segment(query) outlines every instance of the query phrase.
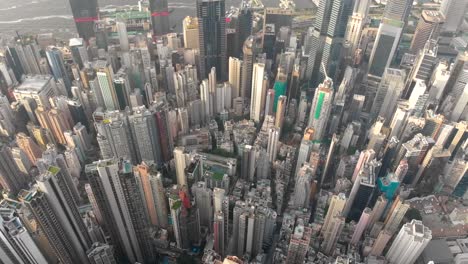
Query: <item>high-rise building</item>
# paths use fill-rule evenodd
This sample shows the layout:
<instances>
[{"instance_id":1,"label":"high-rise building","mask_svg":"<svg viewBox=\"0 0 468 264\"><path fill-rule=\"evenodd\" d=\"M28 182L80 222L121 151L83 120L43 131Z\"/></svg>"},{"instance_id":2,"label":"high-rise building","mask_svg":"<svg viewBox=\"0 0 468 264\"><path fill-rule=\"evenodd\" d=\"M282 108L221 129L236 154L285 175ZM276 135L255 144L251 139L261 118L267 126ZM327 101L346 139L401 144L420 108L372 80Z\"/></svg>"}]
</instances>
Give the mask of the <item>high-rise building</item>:
<instances>
[{"instance_id":1,"label":"high-rise building","mask_svg":"<svg viewBox=\"0 0 468 264\"><path fill-rule=\"evenodd\" d=\"M410 50L413 54L417 54L421 50L423 49L429 39L437 40L439 34L440 28L443 24L445 20L444 16L441 12L437 11L427 10L423 10L420 17L411 43Z\"/></svg>"},{"instance_id":2,"label":"high-rise building","mask_svg":"<svg viewBox=\"0 0 468 264\"><path fill-rule=\"evenodd\" d=\"M345 208L343 212L343 215L349 218L357 221L359 218L362 212L369 204L372 198L373 193L376 186L376 173L381 165L382 164L374 159L368 162L365 162L361 168L360 168L355 181L352 188Z\"/></svg>"},{"instance_id":3,"label":"high-rise building","mask_svg":"<svg viewBox=\"0 0 468 264\"><path fill-rule=\"evenodd\" d=\"M150 0L150 8L153 33L156 36L161 36L165 34L169 33L170 29L169 18L170 13L169 12L168 5L168 1L166 0Z\"/></svg>"},{"instance_id":4,"label":"high-rise building","mask_svg":"<svg viewBox=\"0 0 468 264\"><path fill-rule=\"evenodd\" d=\"M310 128L306 128L303 138L300 145L298 154L296 167L295 174L296 175L303 165L304 163L309 161L309 157L311 153L313 144L312 140L313 138L314 133L314 129Z\"/></svg>"},{"instance_id":5,"label":"high-rise building","mask_svg":"<svg viewBox=\"0 0 468 264\"><path fill-rule=\"evenodd\" d=\"M213 209L213 191L209 188L207 186L206 182L202 182L200 181L192 186L192 194L194 197L196 205L199 211L200 217L199 222L200 220L200 226L207 228L211 228L212 221L214 212Z\"/></svg>"},{"instance_id":6,"label":"high-rise building","mask_svg":"<svg viewBox=\"0 0 468 264\"><path fill-rule=\"evenodd\" d=\"M393 233L392 233L387 230L382 230L377 237L377 238L374 243L371 250L370 255L375 256L381 256L387 244L393 235Z\"/></svg>"},{"instance_id":7,"label":"high-rise building","mask_svg":"<svg viewBox=\"0 0 468 264\"><path fill-rule=\"evenodd\" d=\"M97 242L92 245L92 246L87 253L88 258L90 263L93 264L116 264L118 263L114 255L114 248L112 245L104 244Z\"/></svg>"},{"instance_id":8,"label":"high-rise building","mask_svg":"<svg viewBox=\"0 0 468 264\"><path fill-rule=\"evenodd\" d=\"M188 16L184 18L183 23L183 25L184 47L188 49L198 49L200 48L199 41L199 36L198 19L195 17L193 17Z\"/></svg>"},{"instance_id":9,"label":"high-rise building","mask_svg":"<svg viewBox=\"0 0 468 264\"><path fill-rule=\"evenodd\" d=\"M278 146L280 134L280 130L277 128L270 128L268 132L268 140L267 151L269 158L270 162L274 162L276 159L276 158L278 151Z\"/></svg>"},{"instance_id":10,"label":"high-rise building","mask_svg":"<svg viewBox=\"0 0 468 264\"><path fill-rule=\"evenodd\" d=\"M359 47L361 39L362 31L365 25L368 16L370 3L372 1L366 0L355 1L352 14L349 18L348 22L345 36L345 40L347 41L350 46L350 53L352 56Z\"/></svg>"},{"instance_id":11,"label":"high-rise building","mask_svg":"<svg viewBox=\"0 0 468 264\"><path fill-rule=\"evenodd\" d=\"M121 158L132 161L132 163L137 164L137 155L134 148L135 145L132 139L132 132L129 128L129 122L126 113L115 111L113 112L104 112L106 113L95 112L94 115L95 124L97 135L97 139L101 153L103 159L115 158Z\"/></svg>"},{"instance_id":12,"label":"high-rise building","mask_svg":"<svg viewBox=\"0 0 468 264\"><path fill-rule=\"evenodd\" d=\"M174 157L175 167L176 173L177 183L181 188L183 187L188 188L187 179L185 172L186 164L186 160L184 151L185 151L184 147L176 147L174 150Z\"/></svg>"},{"instance_id":13,"label":"high-rise building","mask_svg":"<svg viewBox=\"0 0 468 264\"><path fill-rule=\"evenodd\" d=\"M412 220L411 223L408 223L403 226L397 236L394 240L391 246L386 255L386 259L393 263L410 264L414 263L419 256L427 245L432 239L432 232L428 227L424 226L422 222L418 220Z\"/></svg>"},{"instance_id":14,"label":"high-rise building","mask_svg":"<svg viewBox=\"0 0 468 264\"><path fill-rule=\"evenodd\" d=\"M70 0L70 4L75 22L75 23L79 36L87 41L91 38L95 36L94 30L95 26L94 24L98 19L98 0Z\"/></svg>"},{"instance_id":15,"label":"high-rise building","mask_svg":"<svg viewBox=\"0 0 468 264\"><path fill-rule=\"evenodd\" d=\"M403 28L406 22L411 9L412 1L408 0L392 0L387 2L384 12L384 17L379 27L369 61L369 74L374 76L381 77L387 67L389 67L399 44Z\"/></svg>"},{"instance_id":16,"label":"high-rise building","mask_svg":"<svg viewBox=\"0 0 468 264\"><path fill-rule=\"evenodd\" d=\"M252 86L252 76L253 68L255 60L254 48L255 40L253 36L249 36L245 41L242 49L243 53L243 60L241 77L241 81L240 96L244 98L248 98L251 94Z\"/></svg>"},{"instance_id":17,"label":"high-rise building","mask_svg":"<svg viewBox=\"0 0 468 264\"><path fill-rule=\"evenodd\" d=\"M241 161L241 178L247 181L254 182L254 176L256 164L255 163L256 150L250 145L245 145L241 155L242 160Z\"/></svg>"},{"instance_id":18,"label":"high-rise building","mask_svg":"<svg viewBox=\"0 0 468 264\"><path fill-rule=\"evenodd\" d=\"M404 94L404 98L409 98L417 82L422 80L426 85L430 85L430 80L433 73L434 68L438 62L437 55L438 48L437 41L432 39L429 39L420 50L416 52L415 62L414 60L413 66L408 73L406 81Z\"/></svg>"},{"instance_id":19,"label":"high-rise building","mask_svg":"<svg viewBox=\"0 0 468 264\"><path fill-rule=\"evenodd\" d=\"M67 263L87 263L87 258L85 252L81 249L75 248L78 237L71 237L67 231L75 231L79 232L79 230L73 230L72 226L67 222L67 226L63 226L63 222L57 213L65 214L65 212L56 212L55 208L51 205L50 199L47 198L45 193L37 189L37 187L34 187L29 190L24 190L19 194L18 198L31 213L31 215L35 220L40 229L44 233L50 247L54 254L60 262ZM58 205L59 200L55 201ZM76 207L74 210L78 210Z\"/></svg>"},{"instance_id":20,"label":"high-rise building","mask_svg":"<svg viewBox=\"0 0 468 264\"><path fill-rule=\"evenodd\" d=\"M92 207L94 215L98 223L101 224L103 223L103 218L95 197L90 185L90 184L86 183L84 187L87 194L88 199Z\"/></svg>"},{"instance_id":21,"label":"high-rise building","mask_svg":"<svg viewBox=\"0 0 468 264\"><path fill-rule=\"evenodd\" d=\"M299 222L294 229L294 233L292 234L288 249L287 262L289 264L299 264L304 263L305 258L309 249L310 241L312 233L312 229L304 225L303 221L297 221Z\"/></svg>"},{"instance_id":22,"label":"high-rise building","mask_svg":"<svg viewBox=\"0 0 468 264\"><path fill-rule=\"evenodd\" d=\"M387 206L387 199L383 196L379 196L373 208L367 225L367 229L370 230L371 230L376 222L380 221L380 219L382 216Z\"/></svg>"},{"instance_id":23,"label":"high-rise building","mask_svg":"<svg viewBox=\"0 0 468 264\"><path fill-rule=\"evenodd\" d=\"M468 86L468 50L464 52L460 52L454 64L451 68L451 73L449 79L447 83L444 91L446 96L442 105L441 108L449 120L456 122L460 120L466 120L466 117L463 115L464 111L468 104L468 89L465 87Z\"/></svg>"},{"instance_id":24,"label":"high-rise building","mask_svg":"<svg viewBox=\"0 0 468 264\"><path fill-rule=\"evenodd\" d=\"M328 211L326 215L324 220L324 224L322 226L321 232L322 236L325 236L325 233L329 233L331 228L332 223L331 223L335 217L337 217L341 216L345 206L347 200L345 194L343 193L339 193L341 194L331 196L331 199Z\"/></svg>"},{"instance_id":25,"label":"high-rise building","mask_svg":"<svg viewBox=\"0 0 468 264\"><path fill-rule=\"evenodd\" d=\"M165 193L162 185L161 178L162 177L161 173L156 170L155 166L150 166L145 163L142 163L134 168L136 180L139 185L146 207L147 214L152 225L161 227L162 228L167 228L167 209Z\"/></svg>"},{"instance_id":26,"label":"high-rise building","mask_svg":"<svg viewBox=\"0 0 468 264\"><path fill-rule=\"evenodd\" d=\"M462 22L465 15L466 8L468 4L465 0L445 0L441 2L440 11L444 16L446 20L445 21L441 29L446 32L450 32L454 33L457 32Z\"/></svg>"},{"instance_id":27,"label":"high-rise building","mask_svg":"<svg viewBox=\"0 0 468 264\"><path fill-rule=\"evenodd\" d=\"M275 127L279 129L280 129L280 133L281 135L282 128L284 123L286 110L287 106L287 97L283 95L282 95L278 98L277 109L276 108Z\"/></svg>"},{"instance_id":28,"label":"high-rise building","mask_svg":"<svg viewBox=\"0 0 468 264\"><path fill-rule=\"evenodd\" d=\"M365 208L361 215L360 219L355 228L355 230L352 236L350 244L357 244L360 240L364 232L365 231L370 219L372 210L369 208Z\"/></svg>"},{"instance_id":29,"label":"high-rise building","mask_svg":"<svg viewBox=\"0 0 468 264\"><path fill-rule=\"evenodd\" d=\"M227 46L226 39L225 0L197 0L197 12L199 32L200 56L200 75L201 79L206 78L212 67L215 67L217 72L217 81L223 81L227 79L227 63L226 50Z\"/></svg>"},{"instance_id":30,"label":"high-rise building","mask_svg":"<svg viewBox=\"0 0 468 264\"><path fill-rule=\"evenodd\" d=\"M67 176L65 171L58 167L53 166L49 166L47 170L43 172L37 177L36 181L40 191L44 193L47 199L49 204L54 211L57 218L63 227L66 234L72 242L73 247L79 255L80 260L86 259L84 254L91 245L91 241L77 207L78 203L71 190L73 190L72 183L66 179Z\"/></svg>"},{"instance_id":31,"label":"high-rise building","mask_svg":"<svg viewBox=\"0 0 468 264\"><path fill-rule=\"evenodd\" d=\"M55 47L52 47L46 50L46 54L52 73L54 77L55 81L61 80L62 79L69 96L71 93L71 88L72 84L69 76L64 64L64 59L62 53L62 51Z\"/></svg>"},{"instance_id":32,"label":"high-rise building","mask_svg":"<svg viewBox=\"0 0 468 264\"><path fill-rule=\"evenodd\" d=\"M253 67L252 79L251 102L251 106L250 115L251 119L256 122L260 122L262 115L262 111L264 110L266 87L264 86L265 64L261 63L255 63Z\"/></svg>"},{"instance_id":33,"label":"high-rise building","mask_svg":"<svg viewBox=\"0 0 468 264\"><path fill-rule=\"evenodd\" d=\"M225 238L226 234L224 228L224 215L222 211L216 211L214 215L213 229L214 237L214 249L219 255L224 256L225 254Z\"/></svg>"},{"instance_id":34,"label":"high-rise building","mask_svg":"<svg viewBox=\"0 0 468 264\"><path fill-rule=\"evenodd\" d=\"M272 89L268 89L266 96L265 108L264 115L265 116L271 116L273 115L273 111L275 96L275 91Z\"/></svg>"},{"instance_id":35,"label":"high-rise building","mask_svg":"<svg viewBox=\"0 0 468 264\"><path fill-rule=\"evenodd\" d=\"M13 158L12 149L4 143L0 143L0 183L2 187L8 191L13 195L16 195L22 188L27 188L30 181L28 174L20 171L18 167Z\"/></svg>"},{"instance_id":36,"label":"high-rise building","mask_svg":"<svg viewBox=\"0 0 468 264\"><path fill-rule=\"evenodd\" d=\"M444 176L445 174L445 178L443 181L444 185L443 188L445 192L451 193L455 190L458 185L462 180L466 174L468 170L468 160L467 162L464 155L458 155L460 156L456 156L454 160L449 162L445 167L443 173Z\"/></svg>"},{"instance_id":37,"label":"high-rise building","mask_svg":"<svg viewBox=\"0 0 468 264\"><path fill-rule=\"evenodd\" d=\"M335 250L336 246L336 244L340 236L345 224L345 218L342 216L334 216L330 221L328 228L326 232L323 232L324 240L322 243L321 247L323 252L329 255L333 255L333 251Z\"/></svg>"},{"instance_id":38,"label":"high-rise building","mask_svg":"<svg viewBox=\"0 0 468 264\"><path fill-rule=\"evenodd\" d=\"M334 79L338 73L341 56L341 52L343 44L348 18L352 13L353 9L353 1L345 0L336 0L330 1L324 0L320 0L318 6L317 16L315 20L314 30L311 36L311 47L308 60L306 78L313 80L312 86L318 85L327 75Z\"/></svg>"},{"instance_id":39,"label":"high-rise building","mask_svg":"<svg viewBox=\"0 0 468 264\"><path fill-rule=\"evenodd\" d=\"M148 110L144 105L139 107L134 107L132 114L128 116L128 120L132 135L135 150L137 157L137 162L143 162L143 161L157 164L158 166L162 164L161 149L160 142L158 141L157 132L158 134L156 121L154 117L154 112Z\"/></svg>"},{"instance_id":40,"label":"high-rise building","mask_svg":"<svg viewBox=\"0 0 468 264\"><path fill-rule=\"evenodd\" d=\"M111 111L120 109L120 107L116 92L114 87L113 78L112 80L113 74L113 70L110 64L106 61L102 60L98 60L95 65L96 74L99 85L99 89L96 89L95 93L97 98L102 98L104 105L99 106L105 106L107 110Z\"/></svg>"},{"instance_id":41,"label":"high-rise building","mask_svg":"<svg viewBox=\"0 0 468 264\"><path fill-rule=\"evenodd\" d=\"M323 83L319 85L315 92L314 98L312 104L308 123L308 127L315 129L314 136L314 140L321 140L326 137L327 127L329 119L331 112L332 104L333 92L332 88L333 84L331 79L326 79Z\"/></svg>"},{"instance_id":42,"label":"high-rise building","mask_svg":"<svg viewBox=\"0 0 468 264\"><path fill-rule=\"evenodd\" d=\"M370 112L372 120L374 120L379 116L386 120L390 119L397 105L397 101L403 91L405 82L405 71L391 68L387 68L380 83L373 102L372 107Z\"/></svg>"},{"instance_id":43,"label":"high-rise building","mask_svg":"<svg viewBox=\"0 0 468 264\"><path fill-rule=\"evenodd\" d=\"M296 176L293 202L294 206L301 208L309 209L310 203L312 198L312 191L314 180L316 168L312 167L308 164L304 164L299 170Z\"/></svg>"},{"instance_id":44,"label":"high-rise building","mask_svg":"<svg viewBox=\"0 0 468 264\"><path fill-rule=\"evenodd\" d=\"M393 203L391 208L390 208L384 223L385 225L385 229L393 233L397 230L404 216L409 208L409 205L401 201L399 197L397 197Z\"/></svg>"},{"instance_id":45,"label":"high-rise building","mask_svg":"<svg viewBox=\"0 0 468 264\"><path fill-rule=\"evenodd\" d=\"M112 241L116 248L116 252L123 254L131 262L137 261L142 262L144 258L142 252L144 245L140 245L139 240L142 241L143 237L137 237L140 233L145 231L141 225L142 221L146 220L145 215L141 213L144 209L140 193L136 187L136 181L132 172L132 165L127 161L120 161L116 159L109 159L95 162L86 166L85 171L88 178L100 210L105 221L105 226L109 233Z\"/></svg>"},{"instance_id":46,"label":"high-rise building","mask_svg":"<svg viewBox=\"0 0 468 264\"><path fill-rule=\"evenodd\" d=\"M117 31L119 40L120 48L122 52L128 52L129 50L129 42L126 23L118 21L117 20L116 25Z\"/></svg>"},{"instance_id":47,"label":"high-rise building","mask_svg":"<svg viewBox=\"0 0 468 264\"><path fill-rule=\"evenodd\" d=\"M242 74L241 76L243 65L243 61L237 58L231 57L229 59L229 76L228 80L231 85L232 89L232 98L236 98L240 96L241 92L242 78Z\"/></svg>"},{"instance_id":48,"label":"high-rise building","mask_svg":"<svg viewBox=\"0 0 468 264\"><path fill-rule=\"evenodd\" d=\"M40 250L38 246L26 227L13 209L9 208L3 208L0 212L0 254L2 257L2 262L7 263L47 263L46 258Z\"/></svg>"}]
</instances>

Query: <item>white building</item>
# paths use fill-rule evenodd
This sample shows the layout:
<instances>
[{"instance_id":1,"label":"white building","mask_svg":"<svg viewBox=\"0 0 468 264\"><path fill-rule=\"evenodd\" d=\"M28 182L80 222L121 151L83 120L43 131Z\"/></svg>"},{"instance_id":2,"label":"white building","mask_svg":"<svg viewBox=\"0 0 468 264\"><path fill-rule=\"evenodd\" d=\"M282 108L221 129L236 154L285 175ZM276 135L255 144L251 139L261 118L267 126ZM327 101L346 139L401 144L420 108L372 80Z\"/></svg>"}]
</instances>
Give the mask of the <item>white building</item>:
<instances>
[{"instance_id":1,"label":"white building","mask_svg":"<svg viewBox=\"0 0 468 264\"><path fill-rule=\"evenodd\" d=\"M387 260L391 263L406 264L413 264L422 252L432 238L432 233L429 228L424 226L422 222L417 220L412 220L411 223L408 223L403 226L397 236L394 240L389 250L386 255Z\"/></svg>"}]
</instances>

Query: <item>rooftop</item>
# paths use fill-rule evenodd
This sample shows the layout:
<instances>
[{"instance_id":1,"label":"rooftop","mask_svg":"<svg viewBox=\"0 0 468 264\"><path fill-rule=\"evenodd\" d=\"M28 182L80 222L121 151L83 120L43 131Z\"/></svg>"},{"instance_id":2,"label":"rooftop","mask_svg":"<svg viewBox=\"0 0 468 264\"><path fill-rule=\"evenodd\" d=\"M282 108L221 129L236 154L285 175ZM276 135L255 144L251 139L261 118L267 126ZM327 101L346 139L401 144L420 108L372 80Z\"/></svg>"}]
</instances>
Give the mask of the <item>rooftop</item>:
<instances>
[{"instance_id":1,"label":"rooftop","mask_svg":"<svg viewBox=\"0 0 468 264\"><path fill-rule=\"evenodd\" d=\"M429 22L430 23L443 23L445 20L445 18L443 14L439 11L427 10L423 10L422 14L421 15L425 21Z\"/></svg>"},{"instance_id":2,"label":"rooftop","mask_svg":"<svg viewBox=\"0 0 468 264\"><path fill-rule=\"evenodd\" d=\"M52 78L52 76L50 75L27 75L24 80L22 84L15 89L15 91L20 92L25 91L40 92L49 82Z\"/></svg>"}]
</instances>

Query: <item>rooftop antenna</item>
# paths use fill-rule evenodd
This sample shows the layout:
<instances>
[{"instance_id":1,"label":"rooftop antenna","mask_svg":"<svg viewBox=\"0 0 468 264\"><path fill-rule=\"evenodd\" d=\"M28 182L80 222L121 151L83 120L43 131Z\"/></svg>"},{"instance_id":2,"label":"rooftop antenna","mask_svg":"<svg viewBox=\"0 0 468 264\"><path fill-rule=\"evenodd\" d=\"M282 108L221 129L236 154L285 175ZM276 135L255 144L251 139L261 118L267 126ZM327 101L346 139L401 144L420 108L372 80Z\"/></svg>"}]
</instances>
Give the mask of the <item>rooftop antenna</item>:
<instances>
[{"instance_id":1,"label":"rooftop antenna","mask_svg":"<svg viewBox=\"0 0 468 264\"><path fill-rule=\"evenodd\" d=\"M327 74L326 68L323 62L321 62L322 69L326 78L326 79L330 79L330 78Z\"/></svg>"}]
</instances>

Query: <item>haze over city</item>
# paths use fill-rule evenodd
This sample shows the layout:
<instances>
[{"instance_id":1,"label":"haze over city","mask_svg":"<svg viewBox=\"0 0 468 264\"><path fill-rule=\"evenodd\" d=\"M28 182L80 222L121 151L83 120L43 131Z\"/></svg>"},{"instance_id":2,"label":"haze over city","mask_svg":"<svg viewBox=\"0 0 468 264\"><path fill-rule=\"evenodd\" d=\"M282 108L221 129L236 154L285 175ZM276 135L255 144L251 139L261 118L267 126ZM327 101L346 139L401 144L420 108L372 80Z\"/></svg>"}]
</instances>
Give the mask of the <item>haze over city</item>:
<instances>
[{"instance_id":1,"label":"haze over city","mask_svg":"<svg viewBox=\"0 0 468 264\"><path fill-rule=\"evenodd\" d=\"M240 264L464 264L468 262L468 6L467 0L299 0L135 0L0 0L0 264L115 264L119 263Z\"/></svg>"}]
</instances>

